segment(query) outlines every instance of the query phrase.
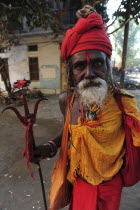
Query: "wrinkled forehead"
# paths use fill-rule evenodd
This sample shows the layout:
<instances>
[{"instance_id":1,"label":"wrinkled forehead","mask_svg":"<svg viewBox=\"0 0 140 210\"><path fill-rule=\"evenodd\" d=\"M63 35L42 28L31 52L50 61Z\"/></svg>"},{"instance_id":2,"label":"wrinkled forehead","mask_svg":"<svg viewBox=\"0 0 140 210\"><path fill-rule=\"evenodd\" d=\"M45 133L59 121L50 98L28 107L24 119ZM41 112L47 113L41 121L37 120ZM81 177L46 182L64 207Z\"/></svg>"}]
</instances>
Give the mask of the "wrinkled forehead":
<instances>
[{"instance_id":1,"label":"wrinkled forehead","mask_svg":"<svg viewBox=\"0 0 140 210\"><path fill-rule=\"evenodd\" d=\"M72 63L74 63L78 61L87 61L88 64L89 60L93 60L98 59L106 60L106 56L107 56L103 51L97 50L88 50L84 51L81 51L76 53L71 56Z\"/></svg>"}]
</instances>

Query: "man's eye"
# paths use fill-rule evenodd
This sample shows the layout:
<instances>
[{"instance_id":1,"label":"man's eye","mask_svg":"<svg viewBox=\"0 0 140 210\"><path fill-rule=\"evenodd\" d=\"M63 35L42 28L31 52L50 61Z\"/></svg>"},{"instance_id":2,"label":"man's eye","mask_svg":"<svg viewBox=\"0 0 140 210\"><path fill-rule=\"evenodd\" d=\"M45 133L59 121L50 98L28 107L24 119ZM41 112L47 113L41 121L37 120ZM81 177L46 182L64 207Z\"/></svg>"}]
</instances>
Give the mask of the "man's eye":
<instances>
[{"instance_id":1,"label":"man's eye","mask_svg":"<svg viewBox=\"0 0 140 210\"><path fill-rule=\"evenodd\" d=\"M99 67L103 65L103 63L101 62L95 62L94 65L95 67Z\"/></svg>"},{"instance_id":2,"label":"man's eye","mask_svg":"<svg viewBox=\"0 0 140 210\"><path fill-rule=\"evenodd\" d=\"M79 70L83 70L85 67L85 65L78 65L77 68Z\"/></svg>"},{"instance_id":3,"label":"man's eye","mask_svg":"<svg viewBox=\"0 0 140 210\"><path fill-rule=\"evenodd\" d=\"M78 63L74 65L74 69L81 70L82 70L86 67L86 63L84 62L78 62Z\"/></svg>"}]
</instances>

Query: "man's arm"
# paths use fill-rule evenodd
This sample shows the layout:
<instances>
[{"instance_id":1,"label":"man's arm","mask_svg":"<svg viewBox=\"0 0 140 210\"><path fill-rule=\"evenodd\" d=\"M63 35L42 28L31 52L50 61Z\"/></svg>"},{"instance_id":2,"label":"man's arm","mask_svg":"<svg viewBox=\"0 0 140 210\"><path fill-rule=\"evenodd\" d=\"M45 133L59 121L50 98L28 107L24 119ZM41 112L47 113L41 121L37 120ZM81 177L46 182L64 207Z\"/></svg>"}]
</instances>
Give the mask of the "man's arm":
<instances>
[{"instance_id":1,"label":"man's arm","mask_svg":"<svg viewBox=\"0 0 140 210\"><path fill-rule=\"evenodd\" d=\"M66 91L64 92L62 92L59 96L59 106L62 114L64 118L64 122L65 122L66 114L67 114L68 104L68 95ZM62 129L56 138L55 137L52 141L56 144L57 148L61 147L62 136L63 134L63 129Z\"/></svg>"},{"instance_id":2,"label":"man's arm","mask_svg":"<svg viewBox=\"0 0 140 210\"><path fill-rule=\"evenodd\" d=\"M63 134L63 128L60 132L54 139L43 145L36 146L36 148L34 150L34 159L33 157L32 162L36 162L35 163L40 160L48 157L50 158L55 156L57 152L57 150L60 146L61 147L62 136ZM68 95L66 91L64 92L62 92L59 96L59 103L60 109L63 115L65 121L65 119L68 107Z\"/></svg>"}]
</instances>

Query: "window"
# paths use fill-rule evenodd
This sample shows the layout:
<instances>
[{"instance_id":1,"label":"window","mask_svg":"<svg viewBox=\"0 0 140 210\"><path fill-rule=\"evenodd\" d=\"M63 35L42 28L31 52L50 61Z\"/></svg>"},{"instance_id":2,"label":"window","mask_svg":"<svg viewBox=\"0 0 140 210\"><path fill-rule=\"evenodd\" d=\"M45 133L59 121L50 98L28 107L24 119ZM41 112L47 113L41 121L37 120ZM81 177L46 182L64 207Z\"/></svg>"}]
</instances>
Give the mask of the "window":
<instances>
[{"instance_id":1,"label":"window","mask_svg":"<svg viewBox=\"0 0 140 210\"><path fill-rule=\"evenodd\" d=\"M30 80L39 80L39 72L38 61L38 57L29 57L29 64L30 76Z\"/></svg>"},{"instance_id":2,"label":"window","mask_svg":"<svg viewBox=\"0 0 140 210\"><path fill-rule=\"evenodd\" d=\"M29 45L28 48L29 53L31 51L38 51L38 46L36 45Z\"/></svg>"}]
</instances>

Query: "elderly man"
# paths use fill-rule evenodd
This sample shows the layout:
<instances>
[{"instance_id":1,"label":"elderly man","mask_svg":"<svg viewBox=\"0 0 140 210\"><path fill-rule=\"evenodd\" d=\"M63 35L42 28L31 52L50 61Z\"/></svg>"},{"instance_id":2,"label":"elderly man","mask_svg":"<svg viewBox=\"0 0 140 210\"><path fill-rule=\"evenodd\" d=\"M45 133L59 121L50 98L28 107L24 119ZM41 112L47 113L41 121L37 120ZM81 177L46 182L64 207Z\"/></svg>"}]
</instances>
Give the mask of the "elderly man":
<instances>
[{"instance_id":1,"label":"elderly man","mask_svg":"<svg viewBox=\"0 0 140 210\"><path fill-rule=\"evenodd\" d=\"M123 184L120 171L123 166L126 150L124 142L125 140L125 130L122 123L122 113L118 106L114 97L114 90L116 86L112 74L110 63L110 59L112 52L112 46L105 30L101 16L94 11L90 6L86 6L81 10L77 12L79 19L77 23L73 28L68 30L62 44L61 51L62 59L67 62L68 86L68 91L60 94L59 99L60 108L64 117L65 121L63 132L52 141L46 145L38 146L35 152L36 157L42 158L56 156L57 148L61 146L60 156L54 168L53 183L50 193L50 198L51 204L50 209L55 210L60 208L54 203L57 203L57 192L61 194L61 188L66 177L73 187L70 203L70 209L75 210L118 210L119 208ZM122 90L121 91L122 102L126 114L134 117L140 124L140 117L134 98ZM133 144L140 147L140 135L132 125L133 139Z\"/></svg>"}]
</instances>

